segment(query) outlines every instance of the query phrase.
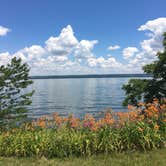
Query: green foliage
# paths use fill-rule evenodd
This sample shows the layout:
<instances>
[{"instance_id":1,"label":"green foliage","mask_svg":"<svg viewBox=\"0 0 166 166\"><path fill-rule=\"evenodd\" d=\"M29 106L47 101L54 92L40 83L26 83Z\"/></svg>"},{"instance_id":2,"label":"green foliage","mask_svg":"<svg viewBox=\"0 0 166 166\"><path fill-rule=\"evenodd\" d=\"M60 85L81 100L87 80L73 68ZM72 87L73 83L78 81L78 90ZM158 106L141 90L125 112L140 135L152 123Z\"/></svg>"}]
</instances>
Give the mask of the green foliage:
<instances>
[{"instance_id":1,"label":"green foliage","mask_svg":"<svg viewBox=\"0 0 166 166\"><path fill-rule=\"evenodd\" d=\"M135 105L139 104L138 103L141 99L145 101L146 102L152 102L153 99L156 98L160 100L161 99L166 97L166 33L164 33L163 43L164 51L157 54L158 58L159 59L150 64L144 66L143 69L146 74L152 74L152 79L132 79L128 82L129 83L125 85L124 84L122 89L124 89L126 93L126 97L123 103L123 105L131 104Z\"/></svg>"},{"instance_id":2,"label":"green foliage","mask_svg":"<svg viewBox=\"0 0 166 166\"><path fill-rule=\"evenodd\" d=\"M44 157L38 158L34 157L28 158L29 157L24 158L12 157L0 157L0 165L5 166L33 166L37 165L42 166L89 166L157 166L157 165L161 166L165 166L166 160L165 153L166 155L166 148L162 149L145 152L132 152L134 151L123 153L115 153L108 155L103 154L99 155L94 155L90 157L74 157L61 159L59 158L48 159Z\"/></svg>"},{"instance_id":3,"label":"green foliage","mask_svg":"<svg viewBox=\"0 0 166 166\"><path fill-rule=\"evenodd\" d=\"M126 92L127 96L124 101L123 103L124 105L131 104L136 105L138 101L140 101L142 99L145 92L145 86L146 88L149 82L149 80L143 79L142 80L138 79L131 79L128 84L124 85L123 88Z\"/></svg>"},{"instance_id":4,"label":"green foliage","mask_svg":"<svg viewBox=\"0 0 166 166\"><path fill-rule=\"evenodd\" d=\"M5 132L1 133L0 138L0 156L16 156L33 157L37 156L39 157L44 156L49 158L53 157L57 157L82 156L90 156L96 154L108 154L118 152L138 150L147 150L159 148L163 148L166 143L166 127L165 123L161 124L159 129L155 129L156 122L150 124L143 122L139 122L135 124L126 123L124 127L120 128L112 128L104 127L97 131L89 131L81 129L77 130L65 128L57 129L39 129L32 130L18 129L15 131ZM140 128L142 129L140 132Z\"/></svg>"},{"instance_id":5,"label":"green foliage","mask_svg":"<svg viewBox=\"0 0 166 166\"><path fill-rule=\"evenodd\" d=\"M60 118L57 114L54 118L55 123L51 123L49 119L47 120L43 117L38 120L31 123L26 123L19 128L14 129L7 131L0 132L0 156L4 156L9 157L9 156L28 157L45 157L49 158L56 157L63 158L61 157L82 156L89 156L101 154L109 154L130 151L145 151L153 149L162 148L166 148L166 100L161 106L156 99L152 104L149 103L145 105L141 104L139 109L133 107L131 111L127 113L118 113L117 116L113 114L115 119L114 123L111 123L110 114L106 113L104 119L102 118L95 121L91 116L86 116L83 120L79 120L80 125L76 125L76 121L78 118L71 119L71 115L68 119ZM145 107L147 107L144 115L140 114L140 108ZM94 128L94 126L98 126L98 128Z\"/></svg>"},{"instance_id":6,"label":"green foliage","mask_svg":"<svg viewBox=\"0 0 166 166\"><path fill-rule=\"evenodd\" d=\"M30 105L31 103L31 96L33 95L33 91L31 92L26 92L26 88L31 84L33 83L29 78L28 73L29 75L29 69L27 65L28 64L23 64L21 63L21 59L13 58L10 63L9 63L5 66L0 66L0 128L4 128L16 125L16 123L20 122L26 117L26 113L27 111L26 106Z\"/></svg>"}]
</instances>

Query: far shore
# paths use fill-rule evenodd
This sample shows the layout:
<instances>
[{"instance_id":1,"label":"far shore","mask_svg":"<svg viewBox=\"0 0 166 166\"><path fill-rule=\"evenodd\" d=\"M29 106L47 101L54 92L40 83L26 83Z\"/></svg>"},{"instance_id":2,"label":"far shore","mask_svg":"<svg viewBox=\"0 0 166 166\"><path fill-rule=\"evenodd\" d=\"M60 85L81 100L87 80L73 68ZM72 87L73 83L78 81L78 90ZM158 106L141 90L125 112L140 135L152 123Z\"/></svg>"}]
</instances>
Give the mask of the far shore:
<instances>
[{"instance_id":1,"label":"far shore","mask_svg":"<svg viewBox=\"0 0 166 166\"><path fill-rule=\"evenodd\" d=\"M84 75L49 75L45 76L47 75L43 76L30 76L31 79L69 79L73 78L71 79L76 78L121 78L125 77L123 78L132 77L152 77L152 75L150 74L88 74Z\"/></svg>"}]
</instances>

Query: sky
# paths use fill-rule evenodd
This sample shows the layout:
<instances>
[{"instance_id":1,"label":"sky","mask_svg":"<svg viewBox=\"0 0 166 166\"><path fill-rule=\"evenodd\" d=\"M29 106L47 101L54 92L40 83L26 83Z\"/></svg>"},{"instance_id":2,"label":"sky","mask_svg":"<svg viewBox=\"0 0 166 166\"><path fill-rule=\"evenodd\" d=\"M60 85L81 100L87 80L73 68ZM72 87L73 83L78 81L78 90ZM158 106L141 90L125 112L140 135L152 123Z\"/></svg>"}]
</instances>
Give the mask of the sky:
<instances>
[{"instance_id":1,"label":"sky","mask_svg":"<svg viewBox=\"0 0 166 166\"><path fill-rule=\"evenodd\" d=\"M106 74L129 73L143 73L142 68L145 64L150 63L157 59L156 54L159 51L163 52L162 41L162 36L163 32L166 32L166 12L165 8L166 4L166 0L79 0L7 0L0 0L0 65L5 65L10 62L11 58L15 57L19 57L31 67L30 74L33 75L51 75L84 74Z\"/></svg>"}]
</instances>

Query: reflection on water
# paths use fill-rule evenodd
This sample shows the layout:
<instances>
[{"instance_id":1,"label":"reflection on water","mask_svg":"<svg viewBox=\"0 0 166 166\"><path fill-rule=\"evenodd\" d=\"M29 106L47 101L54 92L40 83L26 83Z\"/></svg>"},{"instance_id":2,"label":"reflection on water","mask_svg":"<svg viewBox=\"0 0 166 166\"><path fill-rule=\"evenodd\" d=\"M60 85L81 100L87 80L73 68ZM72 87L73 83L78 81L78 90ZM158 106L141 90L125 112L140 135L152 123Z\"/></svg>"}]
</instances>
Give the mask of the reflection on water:
<instances>
[{"instance_id":1,"label":"reflection on water","mask_svg":"<svg viewBox=\"0 0 166 166\"><path fill-rule=\"evenodd\" d=\"M124 91L121 89L123 84L128 82L129 78L89 78L85 79L44 79L34 80L34 84L32 85L32 89L35 89L35 93L33 97L33 104L29 107L30 111L30 115L36 116L40 116L44 114L49 114L55 112L57 112L62 115L73 113L77 116L81 116L86 113L90 113L94 114L108 108L113 108L114 111L121 111L127 109L122 106L122 102L125 96Z\"/></svg>"}]
</instances>

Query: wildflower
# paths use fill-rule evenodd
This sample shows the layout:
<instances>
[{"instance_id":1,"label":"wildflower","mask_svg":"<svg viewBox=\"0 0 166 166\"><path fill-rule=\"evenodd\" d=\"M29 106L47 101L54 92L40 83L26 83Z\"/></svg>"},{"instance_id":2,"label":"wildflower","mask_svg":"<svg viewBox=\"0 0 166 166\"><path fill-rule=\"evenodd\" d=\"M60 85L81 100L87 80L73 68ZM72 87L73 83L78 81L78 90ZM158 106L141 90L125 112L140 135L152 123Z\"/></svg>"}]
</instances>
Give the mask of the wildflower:
<instances>
[{"instance_id":1,"label":"wildflower","mask_svg":"<svg viewBox=\"0 0 166 166\"><path fill-rule=\"evenodd\" d=\"M152 123L152 120L150 119L149 118L148 123Z\"/></svg>"},{"instance_id":2,"label":"wildflower","mask_svg":"<svg viewBox=\"0 0 166 166\"><path fill-rule=\"evenodd\" d=\"M140 121L144 120L144 115L139 115L138 120Z\"/></svg>"},{"instance_id":3,"label":"wildflower","mask_svg":"<svg viewBox=\"0 0 166 166\"><path fill-rule=\"evenodd\" d=\"M97 131L98 130L98 126L96 124L92 126L91 129L93 131Z\"/></svg>"},{"instance_id":4,"label":"wildflower","mask_svg":"<svg viewBox=\"0 0 166 166\"><path fill-rule=\"evenodd\" d=\"M144 106L144 103L143 102L139 102L138 105L139 106Z\"/></svg>"},{"instance_id":5,"label":"wildflower","mask_svg":"<svg viewBox=\"0 0 166 166\"><path fill-rule=\"evenodd\" d=\"M56 126L60 126L62 122L63 119L56 113L54 113L53 116L54 119L56 124L58 125Z\"/></svg>"},{"instance_id":6,"label":"wildflower","mask_svg":"<svg viewBox=\"0 0 166 166\"><path fill-rule=\"evenodd\" d=\"M159 129L159 125L155 124L157 125L154 125L154 129L157 130Z\"/></svg>"},{"instance_id":7,"label":"wildflower","mask_svg":"<svg viewBox=\"0 0 166 166\"><path fill-rule=\"evenodd\" d=\"M145 109L145 112L148 117L152 117L153 115L153 114L149 109Z\"/></svg>"},{"instance_id":8,"label":"wildflower","mask_svg":"<svg viewBox=\"0 0 166 166\"><path fill-rule=\"evenodd\" d=\"M39 126L43 128L47 127L46 126L46 122L43 120L39 120L38 125Z\"/></svg>"},{"instance_id":9,"label":"wildflower","mask_svg":"<svg viewBox=\"0 0 166 166\"><path fill-rule=\"evenodd\" d=\"M114 118L113 120L112 116L110 112L106 112L104 117L103 122L107 125L112 125L114 122Z\"/></svg>"},{"instance_id":10,"label":"wildflower","mask_svg":"<svg viewBox=\"0 0 166 166\"><path fill-rule=\"evenodd\" d=\"M132 110L133 108L133 106L132 105L128 105L128 110Z\"/></svg>"},{"instance_id":11,"label":"wildflower","mask_svg":"<svg viewBox=\"0 0 166 166\"><path fill-rule=\"evenodd\" d=\"M143 132L145 130L143 128L139 127L138 126L138 131Z\"/></svg>"},{"instance_id":12,"label":"wildflower","mask_svg":"<svg viewBox=\"0 0 166 166\"><path fill-rule=\"evenodd\" d=\"M80 123L80 119L78 118L73 117L75 116L70 116L68 119L68 120L70 127L75 128L79 127Z\"/></svg>"},{"instance_id":13,"label":"wildflower","mask_svg":"<svg viewBox=\"0 0 166 166\"><path fill-rule=\"evenodd\" d=\"M86 127L90 128L95 124L95 120L93 116L88 114L86 114L83 121L83 126Z\"/></svg>"},{"instance_id":14,"label":"wildflower","mask_svg":"<svg viewBox=\"0 0 166 166\"><path fill-rule=\"evenodd\" d=\"M160 101L156 98L154 98L153 101L154 104L158 104L159 102Z\"/></svg>"}]
</instances>

